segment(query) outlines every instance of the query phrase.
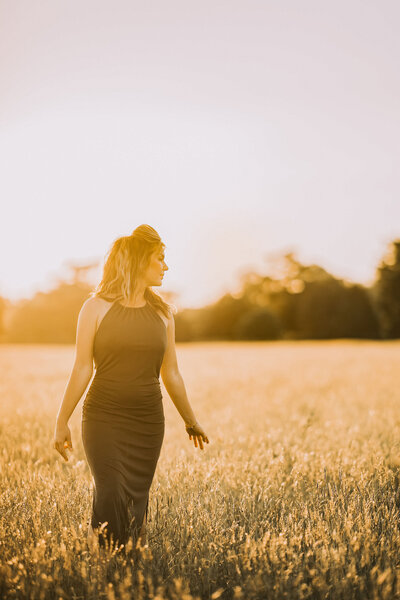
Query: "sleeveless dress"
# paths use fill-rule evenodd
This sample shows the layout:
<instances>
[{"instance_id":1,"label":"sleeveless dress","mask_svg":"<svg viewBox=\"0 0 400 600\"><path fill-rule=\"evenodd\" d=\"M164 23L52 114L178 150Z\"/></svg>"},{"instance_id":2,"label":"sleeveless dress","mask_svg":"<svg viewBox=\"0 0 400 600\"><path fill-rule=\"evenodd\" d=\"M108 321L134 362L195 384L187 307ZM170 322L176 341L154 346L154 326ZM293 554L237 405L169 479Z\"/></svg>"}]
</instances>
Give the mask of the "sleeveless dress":
<instances>
[{"instance_id":1,"label":"sleeveless dress","mask_svg":"<svg viewBox=\"0 0 400 600\"><path fill-rule=\"evenodd\" d=\"M83 403L82 414L82 441L94 483L91 523L93 529L107 522L99 543L104 546L105 540L125 545L131 535L135 544L141 527L148 511L149 492L162 446L165 423L161 390L159 378L161 366L167 343L167 330L164 322L149 302L142 307L126 307L115 300L102 319L94 338L93 353L96 371Z\"/></svg>"}]
</instances>

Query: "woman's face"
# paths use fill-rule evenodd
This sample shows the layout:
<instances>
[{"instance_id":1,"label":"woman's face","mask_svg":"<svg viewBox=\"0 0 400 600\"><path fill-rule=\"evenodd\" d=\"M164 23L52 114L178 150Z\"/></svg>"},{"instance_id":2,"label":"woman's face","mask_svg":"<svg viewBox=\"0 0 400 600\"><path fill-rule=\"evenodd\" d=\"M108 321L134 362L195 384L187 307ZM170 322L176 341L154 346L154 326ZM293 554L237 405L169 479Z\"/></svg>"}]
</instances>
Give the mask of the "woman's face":
<instances>
[{"instance_id":1,"label":"woman's face","mask_svg":"<svg viewBox=\"0 0 400 600\"><path fill-rule=\"evenodd\" d=\"M162 283L164 272L169 269L165 262L165 256L162 248L155 251L151 256L150 260L145 276L148 286L160 286Z\"/></svg>"}]
</instances>

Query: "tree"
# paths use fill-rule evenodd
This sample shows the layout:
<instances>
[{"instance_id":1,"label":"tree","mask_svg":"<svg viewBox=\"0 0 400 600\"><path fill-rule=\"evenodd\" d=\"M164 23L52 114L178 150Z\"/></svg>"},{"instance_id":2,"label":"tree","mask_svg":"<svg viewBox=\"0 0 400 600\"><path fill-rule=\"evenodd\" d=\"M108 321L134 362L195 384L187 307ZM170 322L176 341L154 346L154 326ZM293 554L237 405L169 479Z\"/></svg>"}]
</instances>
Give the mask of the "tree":
<instances>
[{"instance_id":1,"label":"tree","mask_svg":"<svg viewBox=\"0 0 400 600\"><path fill-rule=\"evenodd\" d=\"M240 317L246 313L252 306L246 297L236 298L229 294L225 294L221 299L209 307L202 309L199 318L201 322L201 328L199 337L206 339L234 339L233 331L236 324Z\"/></svg>"},{"instance_id":2,"label":"tree","mask_svg":"<svg viewBox=\"0 0 400 600\"><path fill-rule=\"evenodd\" d=\"M356 338L370 338L375 339L380 337L379 329L379 322L367 290L360 285L347 284L335 278L330 279L308 282L303 292L297 296L295 314L297 337L311 339Z\"/></svg>"},{"instance_id":3,"label":"tree","mask_svg":"<svg viewBox=\"0 0 400 600\"><path fill-rule=\"evenodd\" d=\"M395 239L389 246L387 254L382 260L377 270L377 276L374 288L373 293L380 319L383 337L391 339L400 338L400 239Z\"/></svg>"},{"instance_id":4,"label":"tree","mask_svg":"<svg viewBox=\"0 0 400 600\"><path fill-rule=\"evenodd\" d=\"M74 284L60 283L58 287L46 293L39 292L32 299L23 301L17 306L7 334L7 341L13 342L52 343L75 343L77 319L82 304L88 297L91 290L90 286L82 283Z\"/></svg>"},{"instance_id":5,"label":"tree","mask_svg":"<svg viewBox=\"0 0 400 600\"><path fill-rule=\"evenodd\" d=\"M5 330L4 317L7 304L6 300L2 297L0 295L0 338L2 338L4 334Z\"/></svg>"},{"instance_id":6,"label":"tree","mask_svg":"<svg viewBox=\"0 0 400 600\"><path fill-rule=\"evenodd\" d=\"M279 319L269 310L265 308L259 307L246 312L237 322L233 331L235 339L248 340L273 340L278 339L281 335L281 325Z\"/></svg>"},{"instance_id":7,"label":"tree","mask_svg":"<svg viewBox=\"0 0 400 600\"><path fill-rule=\"evenodd\" d=\"M178 313L174 315L175 325L175 338L176 342L185 342L193 340L194 336L193 328L189 318L188 319L187 311L183 311L182 313Z\"/></svg>"}]
</instances>

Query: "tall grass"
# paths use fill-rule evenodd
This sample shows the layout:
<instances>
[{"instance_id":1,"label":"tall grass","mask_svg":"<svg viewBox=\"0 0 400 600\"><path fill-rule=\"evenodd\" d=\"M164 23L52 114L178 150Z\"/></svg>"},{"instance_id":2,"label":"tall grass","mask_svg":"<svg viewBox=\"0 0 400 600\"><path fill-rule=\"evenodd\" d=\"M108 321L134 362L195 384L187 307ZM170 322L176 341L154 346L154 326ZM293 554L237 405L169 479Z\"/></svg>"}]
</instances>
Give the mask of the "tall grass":
<instances>
[{"instance_id":1,"label":"tall grass","mask_svg":"<svg viewBox=\"0 0 400 600\"><path fill-rule=\"evenodd\" d=\"M67 464L52 447L55 418L73 359L73 348L60 346L0 346L0 470L0 598L177 599L205 598L268 599L318 598L369 599L400 597L400 489L400 395L399 342L339 342L222 343L178 345L178 360L191 403L210 440L204 451L195 449L184 430L183 423L163 387L166 435L150 494L148 546L133 563L118 553L111 559L111 551L90 555L86 539L92 499L92 482L80 438L81 401L70 421L74 450Z\"/></svg>"}]
</instances>

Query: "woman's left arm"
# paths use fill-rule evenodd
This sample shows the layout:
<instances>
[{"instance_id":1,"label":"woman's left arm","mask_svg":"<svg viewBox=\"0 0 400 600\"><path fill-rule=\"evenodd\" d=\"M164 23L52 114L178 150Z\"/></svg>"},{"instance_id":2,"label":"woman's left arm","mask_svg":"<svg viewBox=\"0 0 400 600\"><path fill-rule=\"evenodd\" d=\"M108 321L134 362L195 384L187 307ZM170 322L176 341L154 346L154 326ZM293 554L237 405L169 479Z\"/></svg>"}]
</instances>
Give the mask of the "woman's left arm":
<instances>
[{"instance_id":1,"label":"woman's left arm","mask_svg":"<svg viewBox=\"0 0 400 600\"><path fill-rule=\"evenodd\" d=\"M173 315L171 313L168 319L167 334L167 344L160 372L165 387L174 404L184 421L186 427L196 432L197 421L188 399L184 383L178 367L175 344L175 323ZM197 437L201 449L203 448L202 437L208 444L208 439L206 435L198 434L195 433L191 434L188 431L190 439L193 434L195 446L197 447Z\"/></svg>"}]
</instances>

